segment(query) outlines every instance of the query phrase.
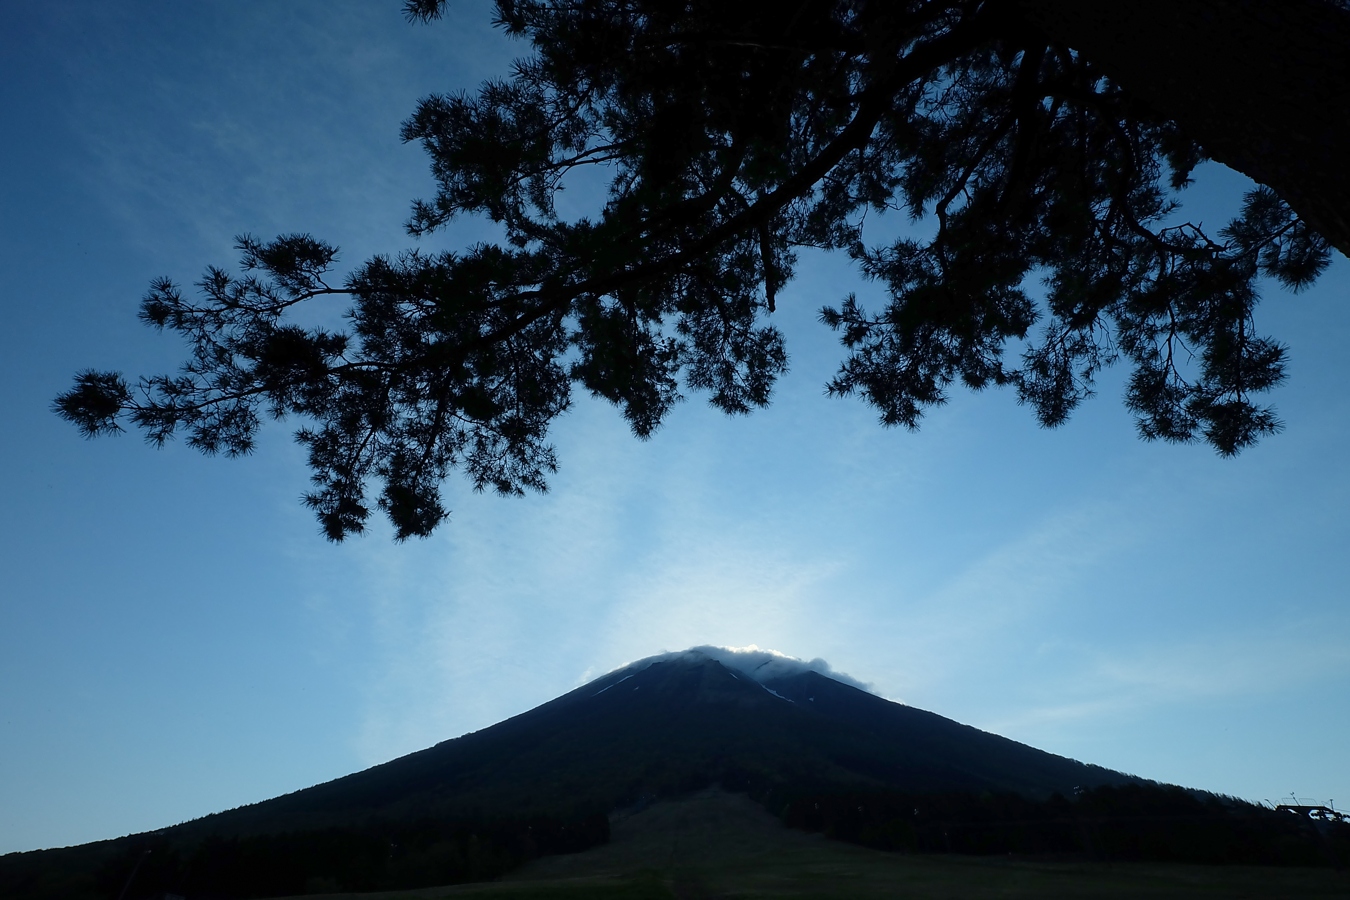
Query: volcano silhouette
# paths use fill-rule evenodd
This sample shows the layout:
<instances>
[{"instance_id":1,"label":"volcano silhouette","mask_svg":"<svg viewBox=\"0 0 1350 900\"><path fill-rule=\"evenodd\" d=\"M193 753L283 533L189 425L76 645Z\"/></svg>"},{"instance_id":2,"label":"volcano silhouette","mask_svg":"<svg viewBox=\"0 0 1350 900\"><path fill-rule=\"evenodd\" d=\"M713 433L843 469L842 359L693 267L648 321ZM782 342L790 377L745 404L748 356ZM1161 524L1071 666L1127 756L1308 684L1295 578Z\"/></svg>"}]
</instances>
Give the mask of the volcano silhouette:
<instances>
[{"instance_id":1,"label":"volcano silhouette","mask_svg":"<svg viewBox=\"0 0 1350 900\"><path fill-rule=\"evenodd\" d=\"M582 853L609 842L612 826L718 790L744 794L783 824L886 849L981 853L1114 853L1124 858L1316 865L1350 863L1350 834L1325 835L1283 813L1158 783L1052 754L879 696L819 661L805 663L768 652L707 647L641 660L501 723L334 781L157 831L74 847L0 857L0 896L34 900L165 896L240 898L412 888L499 878L542 856Z\"/></svg>"},{"instance_id":2,"label":"volcano silhouette","mask_svg":"<svg viewBox=\"0 0 1350 900\"><path fill-rule=\"evenodd\" d=\"M766 665L754 672L725 655L693 650L639 661L498 724L331 782L200 820L184 827L241 834L288 831L379 819L551 815L607 810L720 783L733 788L782 784L845 789L886 788L909 792L1015 793L1034 798L1137 779L1121 773L1054 755L919 709L889 701L801 664Z\"/></svg>"}]
</instances>

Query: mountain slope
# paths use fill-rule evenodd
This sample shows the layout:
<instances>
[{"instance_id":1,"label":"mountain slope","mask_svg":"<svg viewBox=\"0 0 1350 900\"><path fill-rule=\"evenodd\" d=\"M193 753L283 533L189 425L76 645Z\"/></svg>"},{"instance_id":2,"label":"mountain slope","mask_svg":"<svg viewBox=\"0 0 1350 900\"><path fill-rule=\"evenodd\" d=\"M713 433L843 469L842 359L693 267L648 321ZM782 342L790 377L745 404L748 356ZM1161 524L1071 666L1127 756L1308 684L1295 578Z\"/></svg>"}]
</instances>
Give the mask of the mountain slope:
<instances>
[{"instance_id":1,"label":"mountain slope","mask_svg":"<svg viewBox=\"0 0 1350 900\"><path fill-rule=\"evenodd\" d=\"M331 890L370 890L489 880L541 855L579 851L607 841L612 813L715 785L749 793L788 823L875 846L980 852L1096 851L1100 844L1129 859L1147 850L1159 857L1315 864L1327 855L1324 838L1269 810L1230 810L1187 793L1058 756L869 693L818 661L807 664L772 656L701 648L637 662L504 722L337 780L157 832L77 847L0 857L0 896L37 900L117 897L134 880L128 900L165 891L190 896L257 897ZM1080 836L1085 815L1098 817L1088 838Z\"/></svg>"},{"instance_id":2,"label":"mountain slope","mask_svg":"<svg viewBox=\"0 0 1350 900\"><path fill-rule=\"evenodd\" d=\"M376 817L400 820L432 816L532 815L606 811L646 796L670 795L722 781L894 788L909 791L1015 792L1038 797L1086 786L1127 782L1129 776L1053 755L874 695L813 671L789 672L759 681L701 653L636 663L499 724L335 781L192 823L186 829L246 833L322 827Z\"/></svg>"},{"instance_id":3,"label":"mountain slope","mask_svg":"<svg viewBox=\"0 0 1350 900\"><path fill-rule=\"evenodd\" d=\"M1189 900L1193 898L1340 898L1350 895L1350 872L1308 868L1122 863L1099 865L1002 854L983 856L882 852L789 828L746 797L713 789L659 803L615 822L611 843L583 853L540 858L504 877L500 885L445 889L435 896L449 900L462 896L497 898L718 897L818 900L824 897L864 900L948 900L955 897L973 900ZM378 900L420 900L409 895ZM641 891L648 884L668 890Z\"/></svg>"}]
</instances>

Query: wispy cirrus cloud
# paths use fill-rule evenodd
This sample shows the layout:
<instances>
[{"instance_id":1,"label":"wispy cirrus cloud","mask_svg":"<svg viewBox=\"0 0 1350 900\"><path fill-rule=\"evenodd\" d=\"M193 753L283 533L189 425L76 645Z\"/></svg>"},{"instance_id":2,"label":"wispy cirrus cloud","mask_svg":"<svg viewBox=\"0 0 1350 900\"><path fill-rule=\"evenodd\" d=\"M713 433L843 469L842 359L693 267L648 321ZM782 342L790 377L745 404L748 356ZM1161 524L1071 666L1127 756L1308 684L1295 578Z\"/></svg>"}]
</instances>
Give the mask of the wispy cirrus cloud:
<instances>
[{"instance_id":1,"label":"wispy cirrus cloud","mask_svg":"<svg viewBox=\"0 0 1350 900\"><path fill-rule=\"evenodd\" d=\"M1152 708L1241 699L1250 700L1283 693L1314 683L1350 677L1350 649L1342 637L1350 628L1344 617L1317 617L1258 632L1222 633L1179 640L1160 640L1126 648L1080 648L1077 653L1060 652L1063 658L1076 660L1064 680L1063 699L1031 705L1001 723L1011 729L1046 722L1061 722L1111 717Z\"/></svg>"}]
</instances>

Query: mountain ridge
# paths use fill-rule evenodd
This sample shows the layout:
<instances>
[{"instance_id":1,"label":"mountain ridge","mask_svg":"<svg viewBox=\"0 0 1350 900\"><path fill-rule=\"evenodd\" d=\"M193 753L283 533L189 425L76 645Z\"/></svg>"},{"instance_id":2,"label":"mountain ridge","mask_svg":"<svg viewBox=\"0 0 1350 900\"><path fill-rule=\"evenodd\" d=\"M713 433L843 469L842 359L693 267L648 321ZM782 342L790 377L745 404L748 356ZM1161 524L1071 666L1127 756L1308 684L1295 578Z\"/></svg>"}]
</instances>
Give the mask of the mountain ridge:
<instances>
[{"instance_id":1,"label":"mountain ridge","mask_svg":"<svg viewBox=\"0 0 1350 900\"><path fill-rule=\"evenodd\" d=\"M1286 816L1072 760L871 693L818 661L732 659L733 666L697 650L638 660L502 722L332 781L153 832L75 847L0 857L0 895L28 900L111 900L133 877L142 892L242 898L311 893L327 885L355 891L419 887L497 878L540 856L583 851L608 842L613 815L714 787L745 794L787 825L883 849L978 853L1098 852L1096 846L1124 856L1317 864L1331 845ZM1084 832L1084 815L1099 823Z\"/></svg>"},{"instance_id":2,"label":"mountain ridge","mask_svg":"<svg viewBox=\"0 0 1350 900\"><path fill-rule=\"evenodd\" d=\"M707 655L688 652L644 659L609 673L527 711L490 726L342 778L176 826L189 831L220 830L242 834L319 826L372 817L398 819L421 816L477 817L491 810L510 810L519 815L605 812L645 794L665 796L729 779L937 791L1012 792L1040 798L1085 787L1139 781L1132 776L1055 755L885 698L811 669L778 671L759 681Z\"/></svg>"}]
</instances>

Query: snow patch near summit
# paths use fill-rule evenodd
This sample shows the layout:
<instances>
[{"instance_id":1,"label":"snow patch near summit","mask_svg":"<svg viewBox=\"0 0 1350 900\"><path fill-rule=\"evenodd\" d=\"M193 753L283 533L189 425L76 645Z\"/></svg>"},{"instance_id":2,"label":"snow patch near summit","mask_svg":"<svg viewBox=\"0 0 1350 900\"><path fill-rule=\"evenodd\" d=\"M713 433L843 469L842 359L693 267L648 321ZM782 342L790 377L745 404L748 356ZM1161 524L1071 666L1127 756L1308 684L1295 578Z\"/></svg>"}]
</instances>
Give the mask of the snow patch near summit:
<instances>
[{"instance_id":1,"label":"snow patch near summit","mask_svg":"<svg viewBox=\"0 0 1350 900\"><path fill-rule=\"evenodd\" d=\"M634 673L628 675L616 682L607 686L596 692L593 696L597 696L602 693L633 677Z\"/></svg>"}]
</instances>

